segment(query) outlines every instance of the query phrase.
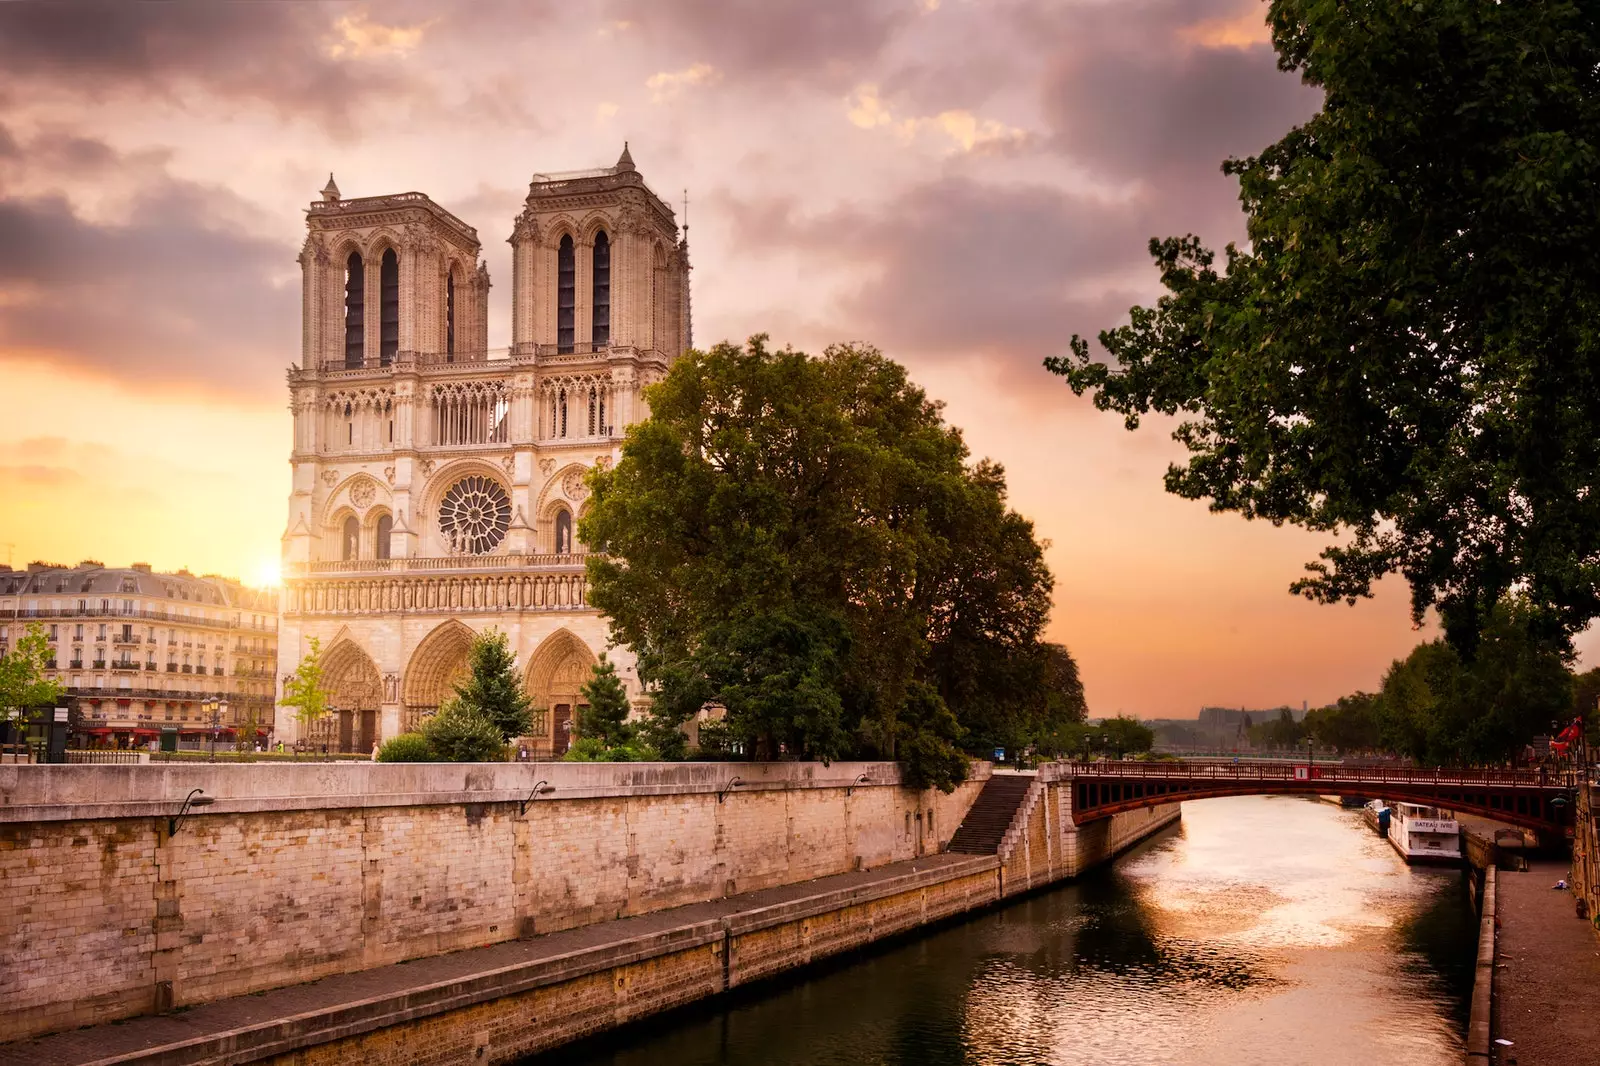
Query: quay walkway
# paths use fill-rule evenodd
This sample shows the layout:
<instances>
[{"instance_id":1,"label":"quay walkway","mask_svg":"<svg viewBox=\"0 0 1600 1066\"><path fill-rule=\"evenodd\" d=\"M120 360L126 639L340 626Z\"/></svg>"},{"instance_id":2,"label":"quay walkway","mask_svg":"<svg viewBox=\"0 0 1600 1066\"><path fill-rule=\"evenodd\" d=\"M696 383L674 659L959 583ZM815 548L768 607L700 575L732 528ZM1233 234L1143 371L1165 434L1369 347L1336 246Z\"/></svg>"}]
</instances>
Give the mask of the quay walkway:
<instances>
[{"instance_id":1,"label":"quay walkway","mask_svg":"<svg viewBox=\"0 0 1600 1066\"><path fill-rule=\"evenodd\" d=\"M1496 947L1493 1023L1493 1036L1511 1044L1490 1044L1493 1066L1591 1066L1600 1061L1600 937L1575 916L1573 893L1552 889L1556 882L1568 876L1567 860L1534 860L1525 871L1498 871L1497 882L1499 931Z\"/></svg>"},{"instance_id":2,"label":"quay walkway","mask_svg":"<svg viewBox=\"0 0 1600 1066\"><path fill-rule=\"evenodd\" d=\"M203 1004L169 1014L143 1017L0 1045L0 1066L105 1066L138 1063L166 1066L282 1060L315 1047L330 1062L341 1061L340 1041L379 1037L389 1028L399 1046L361 1048L345 1061L462 1062L459 1050L445 1050L422 1026L404 1027L449 1014L458 1019L475 1007L594 977L610 990L612 978L639 964L668 966L673 956L696 950L720 951L720 982L703 974L673 980L679 1003L738 984L740 967L760 966L764 959L742 960L737 941L741 934L814 920L823 925L852 910L925 895L920 916L914 909L899 922L904 930L996 901L997 856L937 854L884 866L566 930L545 935L329 977L318 981ZM556 1044L586 1034L584 1029L564 1033L561 1015L531 1000L522 1012L530 1024L537 1009ZM893 917L880 912L867 919L882 933ZM819 943L809 953L818 959L829 952ZM967 885L961 899L948 894L956 885ZM931 897L947 894L937 908Z\"/></svg>"}]
</instances>

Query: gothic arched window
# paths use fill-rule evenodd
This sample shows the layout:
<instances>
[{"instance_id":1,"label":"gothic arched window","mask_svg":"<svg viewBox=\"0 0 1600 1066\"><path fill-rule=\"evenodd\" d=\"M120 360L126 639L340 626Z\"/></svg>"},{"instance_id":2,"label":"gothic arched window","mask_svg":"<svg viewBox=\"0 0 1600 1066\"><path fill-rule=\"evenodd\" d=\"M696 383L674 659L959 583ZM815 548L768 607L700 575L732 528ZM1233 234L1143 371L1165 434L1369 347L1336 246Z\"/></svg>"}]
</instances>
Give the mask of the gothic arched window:
<instances>
[{"instance_id":1,"label":"gothic arched window","mask_svg":"<svg viewBox=\"0 0 1600 1066\"><path fill-rule=\"evenodd\" d=\"M389 365L398 351L399 316L399 268L397 255L392 248L385 251L381 261L380 280L380 365Z\"/></svg>"},{"instance_id":2,"label":"gothic arched window","mask_svg":"<svg viewBox=\"0 0 1600 1066\"><path fill-rule=\"evenodd\" d=\"M557 554L569 554L572 550L572 519L569 511L562 509L557 512L555 523L555 530L554 549Z\"/></svg>"},{"instance_id":3,"label":"gothic arched window","mask_svg":"<svg viewBox=\"0 0 1600 1066\"><path fill-rule=\"evenodd\" d=\"M375 556L379 559L389 559L391 556L390 541L393 528L393 518L387 514L382 514L376 524L376 533Z\"/></svg>"},{"instance_id":4,"label":"gothic arched window","mask_svg":"<svg viewBox=\"0 0 1600 1066\"><path fill-rule=\"evenodd\" d=\"M568 399L567 392L564 388L559 390L557 404L556 437L567 437L568 421Z\"/></svg>"},{"instance_id":5,"label":"gothic arched window","mask_svg":"<svg viewBox=\"0 0 1600 1066\"><path fill-rule=\"evenodd\" d=\"M345 369L356 369L362 367L364 356L364 262L360 253L352 251L346 265L345 308Z\"/></svg>"},{"instance_id":6,"label":"gothic arched window","mask_svg":"<svg viewBox=\"0 0 1600 1066\"><path fill-rule=\"evenodd\" d=\"M597 390L591 385L588 398L588 435L592 437L597 434L598 396Z\"/></svg>"},{"instance_id":7,"label":"gothic arched window","mask_svg":"<svg viewBox=\"0 0 1600 1066\"><path fill-rule=\"evenodd\" d=\"M446 294L446 352L451 358L447 358L447 362L453 362L453 356L456 350L455 313L456 308L454 272L452 268L451 274L447 275Z\"/></svg>"},{"instance_id":8,"label":"gothic arched window","mask_svg":"<svg viewBox=\"0 0 1600 1066\"><path fill-rule=\"evenodd\" d=\"M342 560L355 560L358 556L359 544L359 521L353 516L349 516L343 524L342 543Z\"/></svg>"},{"instance_id":9,"label":"gothic arched window","mask_svg":"<svg viewBox=\"0 0 1600 1066\"><path fill-rule=\"evenodd\" d=\"M575 261L572 237L568 234L563 236L558 249L557 336L558 353L572 353L574 345L575 303Z\"/></svg>"},{"instance_id":10,"label":"gothic arched window","mask_svg":"<svg viewBox=\"0 0 1600 1066\"><path fill-rule=\"evenodd\" d=\"M610 253L609 238L603 230L596 234L593 247L591 336L593 347L598 349L609 346L610 276Z\"/></svg>"}]
</instances>

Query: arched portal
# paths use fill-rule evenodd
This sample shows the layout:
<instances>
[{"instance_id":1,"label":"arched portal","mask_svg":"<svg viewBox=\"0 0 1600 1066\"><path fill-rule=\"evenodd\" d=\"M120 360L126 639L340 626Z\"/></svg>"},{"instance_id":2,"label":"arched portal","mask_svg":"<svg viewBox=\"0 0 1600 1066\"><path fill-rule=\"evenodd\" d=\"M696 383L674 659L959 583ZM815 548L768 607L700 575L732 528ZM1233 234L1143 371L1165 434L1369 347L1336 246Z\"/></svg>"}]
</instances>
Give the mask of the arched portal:
<instances>
[{"instance_id":1,"label":"arched portal","mask_svg":"<svg viewBox=\"0 0 1600 1066\"><path fill-rule=\"evenodd\" d=\"M589 646L569 630L562 628L546 639L533 654L528 665L524 687L535 709L534 736L549 745L549 753L558 756L565 753L570 743L579 708L587 705L580 688L589 680L598 659Z\"/></svg>"},{"instance_id":2,"label":"arched portal","mask_svg":"<svg viewBox=\"0 0 1600 1066\"><path fill-rule=\"evenodd\" d=\"M406 731L416 730L425 719L433 714L444 699L453 694L455 683L465 677L471 645L475 635L473 630L460 621L453 619L443 623L425 637L415 650L405 671L402 684L402 701L404 705L402 728Z\"/></svg>"},{"instance_id":3,"label":"arched portal","mask_svg":"<svg viewBox=\"0 0 1600 1066\"><path fill-rule=\"evenodd\" d=\"M330 751L353 752L368 751L377 739L378 712L382 697L381 677L374 660L352 640L343 639L336 642L322 657L322 688L326 692L331 713L313 725L307 739L318 749L325 743Z\"/></svg>"}]
</instances>

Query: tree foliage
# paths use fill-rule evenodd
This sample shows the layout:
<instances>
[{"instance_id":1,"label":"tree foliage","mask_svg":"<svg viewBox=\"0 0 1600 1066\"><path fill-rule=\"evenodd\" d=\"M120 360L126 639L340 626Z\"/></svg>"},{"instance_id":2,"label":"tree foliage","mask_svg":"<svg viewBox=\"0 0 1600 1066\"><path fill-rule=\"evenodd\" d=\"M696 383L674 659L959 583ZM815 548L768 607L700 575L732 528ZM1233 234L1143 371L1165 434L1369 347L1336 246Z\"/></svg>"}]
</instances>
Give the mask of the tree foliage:
<instances>
[{"instance_id":1,"label":"tree foliage","mask_svg":"<svg viewBox=\"0 0 1600 1066\"><path fill-rule=\"evenodd\" d=\"M1356 601L1385 573L1407 577L1415 619L1436 607L1452 645L1469 655L1508 590L1524 593L1534 636L1559 643L1600 612L1600 277L1593 263L1600 223L1600 20L1593 5L1572 0L1514 3L1455 0L1386 4L1315 0L1272 0L1269 21L1280 64L1324 91L1322 111L1254 157L1227 161L1248 220L1249 249L1228 246L1223 264L1194 236L1150 242L1165 293L1153 307L1133 307L1130 324L1099 334L1115 366L1095 362L1085 340L1073 338L1073 355L1046 364L1102 409L1121 412L1131 429L1149 412L1183 418L1175 434L1191 455L1167 472L1167 490L1227 510L1329 533L1336 541L1292 588L1320 602Z\"/></svg>"},{"instance_id":2,"label":"tree foliage","mask_svg":"<svg viewBox=\"0 0 1600 1066\"><path fill-rule=\"evenodd\" d=\"M501 761L505 752L505 738L496 722L477 708L458 697L450 697L443 702L435 714L424 722L421 732L435 761L472 762Z\"/></svg>"},{"instance_id":3,"label":"tree foliage","mask_svg":"<svg viewBox=\"0 0 1600 1066\"><path fill-rule=\"evenodd\" d=\"M387 741L379 748L378 762L426 762L435 761L434 754L426 736L418 732L401 733Z\"/></svg>"},{"instance_id":4,"label":"tree foliage","mask_svg":"<svg viewBox=\"0 0 1600 1066\"><path fill-rule=\"evenodd\" d=\"M0 653L0 720L26 720L29 714L37 709L52 707L58 702L64 691L59 681L46 676L46 670L55 657L44 628L36 623L30 623L11 649Z\"/></svg>"},{"instance_id":5,"label":"tree foliage","mask_svg":"<svg viewBox=\"0 0 1600 1066\"><path fill-rule=\"evenodd\" d=\"M1354 753L1375 750L1380 746L1379 724L1376 710L1377 694L1357 692L1340 698L1334 704L1327 707L1312 709L1306 716L1304 724L1316 742L1324 748L1331 748L1343 753Z\"/></svg>"},{"instance_id":6,"label":"tree foliage","mask_svg":"<svg viewBox=\"0 0 1600 1066\"><path fill-rule=\"evenodd\" d=\"M607 656L603 655L593 669L591 677L580 689L588 705L580 710L578 736L598 741L606 748L624 745L633 738L634 732L627 720L631 705L624 686Z\"/></svg>"},{"instance_id":7,"label":"tree foliage","mask_svg":"<svg viewBox=\"0 0 1600 1066\"><path fill-rule=\"evenodd\" d=\"M972 463L960 434L898 365L871 348L835 345L817 359L792 350L771 351L759 335L742 347L728 344L686 353L648 394L652 417L630 428L619 464L590 474L593 497L580 529L590 555L591 601L611 617L613 639L632 646L654 701L651 734L676 728L710 703L726 708L726 731L756 757L836 758L868 753L905 760L909 780L950 787L966 773L959 748L972 725L1039 713L1044 659L1038 637L1049 610L1052 581L1030 523L1006 507L1004 470L988 461Z\"/></svg>"},{"instance_id":8,"label":"tree foliage","mask_svg":"<svg viewBox=\"0 0 1600 1066\"><path fill-rule=\"evenodd\" d=\"M328 694L323 688L322 652L320 638L312 637L308 640L309 650L296 667L294 672L285 682L283 696L279 703L293 709L293 717L303 727L312 726L329 713Z\"/></svg>"},{"instance_id":9,"label":"tree foliage","mask_svg":"<svg viewBox=\"0 0 1600 1066\"><path fill-rule=\"evenodd\" d=\"M491 722L504 740L530 733L533 727L530 702L523 690L517 673L514 655L510 650L506 634L495 629L474 636L470 647L467 678L455 685L455 695L463 706Z\"/></svg>"}]
</instances>

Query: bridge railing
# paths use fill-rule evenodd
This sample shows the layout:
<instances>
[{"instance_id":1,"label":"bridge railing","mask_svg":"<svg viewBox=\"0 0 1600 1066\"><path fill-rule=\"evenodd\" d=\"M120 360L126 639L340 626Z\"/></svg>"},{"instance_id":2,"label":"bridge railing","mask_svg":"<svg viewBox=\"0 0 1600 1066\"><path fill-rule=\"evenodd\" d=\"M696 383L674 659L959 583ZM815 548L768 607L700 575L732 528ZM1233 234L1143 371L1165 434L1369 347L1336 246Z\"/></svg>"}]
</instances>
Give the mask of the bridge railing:
<instances>
[{"instance_id":1,"label":"bridge railing","mask_svg":"<svg viewBox=\"0 0 1600 1066\"><path fill-rule=\"evenodd\" d=\"M1571 771L1544 771L1537 769L1425 768L1294 763L1277 765L1260 764L1197 764L1132 761L1106 761L1064 764L1065 775L1119 778L1157 778L1170 780L1321 781L1331 784L1386 784L1487 786L1545 788L1575 787L1578 775Z\"/></svg>"}]
</instances>

